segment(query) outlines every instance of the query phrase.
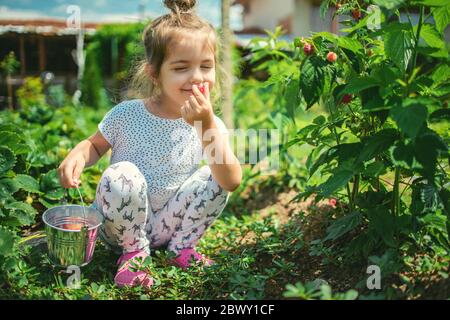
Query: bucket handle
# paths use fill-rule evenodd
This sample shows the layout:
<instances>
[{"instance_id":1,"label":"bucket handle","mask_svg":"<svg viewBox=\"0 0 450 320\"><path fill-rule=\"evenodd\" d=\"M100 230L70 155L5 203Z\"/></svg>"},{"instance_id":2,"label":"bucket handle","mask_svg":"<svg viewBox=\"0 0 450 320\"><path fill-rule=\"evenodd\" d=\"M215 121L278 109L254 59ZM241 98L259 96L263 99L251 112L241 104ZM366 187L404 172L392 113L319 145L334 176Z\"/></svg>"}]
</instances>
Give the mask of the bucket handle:
<instances>
[{"instance_id":1,"label":"bucket handle","mask_svg":"<svg viewBox=\"0 0 450 320\"><path fill-rule=\"evenodd\" d=\"M68 203L68 189L66 188L64 188L64 192L63 197L61 201L61 202L63 205L67 205ZM87 217L85 213L85 209L83 205L83 220L87 221ZM87 228L87 226L83 224L81 231L82 231L86 232ZM78 188L78 192L80 196L80 198L84 205L84 201L83 200L80 192Z\"/></svg>"}]
</instances>

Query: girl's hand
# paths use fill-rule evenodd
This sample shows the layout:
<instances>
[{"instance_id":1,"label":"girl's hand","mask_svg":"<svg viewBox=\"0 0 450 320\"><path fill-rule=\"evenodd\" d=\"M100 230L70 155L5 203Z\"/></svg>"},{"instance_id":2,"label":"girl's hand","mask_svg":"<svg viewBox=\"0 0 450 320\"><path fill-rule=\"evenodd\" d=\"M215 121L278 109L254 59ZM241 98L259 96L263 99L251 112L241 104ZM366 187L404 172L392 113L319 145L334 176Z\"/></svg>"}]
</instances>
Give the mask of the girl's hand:
<instances>
[{"instance_id":1,"label":"girl's hand","mask_svg":"<svg viewBox=\"0 0 450 320\"><path fill-rule=\"evenodd\" d=\"M60 165L57 170L59 179L62 187L67 188L73 188L78 187L81 182L79 179L82 172L85 166L85 160L82 154L71 155L69 154Z\"/></svg>"},{"instance_id":2,"label":"girl's hand","mask_svg":"<svg viewBox=\"0 0 450 320\"><path fill-rule=\"evenodd\" d=\"M181 108L181 114L184 120L193 127L195 121L201 121L202 126L208 125L212 122L214 118L214 114L212 106L210 101L209 84L207 81L204 86L204 95L200 90L198 86L194 85L192 86L193 94L188 101L187 99Z\"/></svg>"}]
</instances>

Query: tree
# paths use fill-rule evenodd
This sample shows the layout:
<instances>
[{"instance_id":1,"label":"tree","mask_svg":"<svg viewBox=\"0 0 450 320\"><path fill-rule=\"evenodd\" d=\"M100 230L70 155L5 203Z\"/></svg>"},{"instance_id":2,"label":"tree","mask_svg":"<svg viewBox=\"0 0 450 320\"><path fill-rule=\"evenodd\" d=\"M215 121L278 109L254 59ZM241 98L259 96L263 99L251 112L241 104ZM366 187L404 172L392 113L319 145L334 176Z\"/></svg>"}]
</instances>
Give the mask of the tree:
<instances>
[{"instance_id":1,"label":"tree","mask_svg":"<svg viewBox=\"0 0 450 320\"><path fill-rule=\"evenodd\" d=\"M231 54L232 50L231 45L232 35L231 33L229 19L230 21L230 0L222 0L221 5L222 41L222 64L225 71L224 79L223 77L222 82L222 98L223 96L222 105L223 119L225 123L228 128L233 128L232 103L232 65Z\"/></svg>"},{"instance_id":2,"label":"tree","mask_svg":"<svg viewBox=\"0 0 450 320\"><path fill-rule=\"evenodd\" d=\"M8 92L8 105L10 110L13 110L13 91L11 81L11 76L17 69L20 65L20 63L16 60L14 52L11 51L1 62L0 64L0 68L6 76L6 80Z\"/></svg>"}]
</instances>

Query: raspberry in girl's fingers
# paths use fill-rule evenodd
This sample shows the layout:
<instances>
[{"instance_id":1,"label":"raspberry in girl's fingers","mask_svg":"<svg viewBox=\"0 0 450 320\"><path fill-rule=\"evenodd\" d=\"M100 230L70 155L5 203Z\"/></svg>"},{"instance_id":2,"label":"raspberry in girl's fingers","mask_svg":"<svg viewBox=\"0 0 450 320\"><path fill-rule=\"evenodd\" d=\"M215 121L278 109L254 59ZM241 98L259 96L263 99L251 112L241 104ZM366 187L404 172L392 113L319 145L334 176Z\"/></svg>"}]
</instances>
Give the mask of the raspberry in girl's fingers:
<instances>
[{"instance_id":1,"label":"raspberry in girl's fingers","mask_svg":"<svg viewBox=\"0 0 450 320\"><path fill-rule=\"evenodd\" d=\"M203 94L205 94L205 86L202 84L198 85L198 87L199 91Z\"/></svg>"}]
</instances>

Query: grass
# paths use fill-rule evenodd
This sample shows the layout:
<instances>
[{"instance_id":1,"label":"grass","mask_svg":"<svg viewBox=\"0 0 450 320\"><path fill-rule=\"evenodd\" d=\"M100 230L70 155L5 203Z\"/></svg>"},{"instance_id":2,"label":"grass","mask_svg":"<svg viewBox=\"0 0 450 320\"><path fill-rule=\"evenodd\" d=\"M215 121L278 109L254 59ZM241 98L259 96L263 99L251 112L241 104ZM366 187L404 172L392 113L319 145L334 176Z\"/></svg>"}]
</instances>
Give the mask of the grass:
<instances>
[{"instance_id":1,"label":"grass","mask_svg":"<svg viewBox=\"0 0 450 320\"><path fill-rule=\"evenodd\" d=\"M81 269L81 285L79 289L68 288L66 284L69 275L62 269L53 267L47 257L45 244L30 248L27 257L28 262L36 268L29 275L28 285L1 292L3 298L24 299L263 299L267 294L266 282L285 273L295 276L294 263L283 258L280 254L289 252L295 254L295 247L284 245L286 235L281 234L275 217L271 216L261 220L256 212L238 218L226 210L207 232L198 244L199 250L215 260L217 264L209 268L196 267L186 271L168 264L167 252L163 250L152 251L152 261L150 269L156 283L149 292L136 288L120 289L115 286L113 280L116 269L115 263L117 256L108 250L98 241L93 261L87 266ZM251 231L255 237L253 244L243 243L242 238ZM268 261L272 261L272 267L264 267ZM271 236L265 239L264 235L269 232Z\"/></svg>"}]
</instances>

